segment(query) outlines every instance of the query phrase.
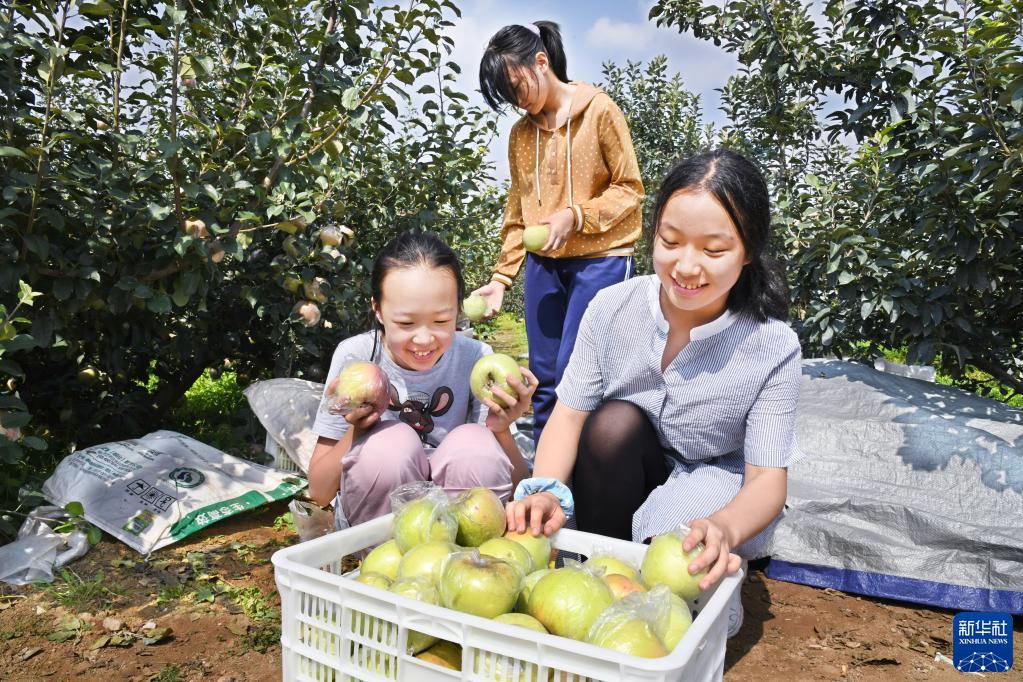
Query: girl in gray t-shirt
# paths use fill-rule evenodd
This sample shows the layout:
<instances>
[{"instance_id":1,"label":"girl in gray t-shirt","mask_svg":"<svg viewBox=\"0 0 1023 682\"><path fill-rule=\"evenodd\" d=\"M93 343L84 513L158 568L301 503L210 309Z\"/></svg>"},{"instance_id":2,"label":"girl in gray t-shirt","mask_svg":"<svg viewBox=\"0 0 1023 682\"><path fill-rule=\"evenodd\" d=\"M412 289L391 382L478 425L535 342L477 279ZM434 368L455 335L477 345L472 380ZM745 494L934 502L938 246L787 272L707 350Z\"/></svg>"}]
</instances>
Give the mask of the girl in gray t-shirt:
<instances>
[{"instance_id":1,"label":"girl in gray t-shirt","mask_svg":"<svg viewBox=\"0 0 1023 682\"><path fill-rule=\"evenodd\" d=\"M351 525L391 512L388 495L401 484L431 480L451 494L476 486L488 487L507 501L513 486L527 473L526 465L510 432L510 425L527 410L537 380L523 368L528 385L509 380L517 395L494 391L510 407L502 408L492 401L479 402L470 391L469 374L476 361L492 351L489 346L456 333L456 320L465 286L456 255L443 241L428 232L406 232L391 241L378 255L371 278L374 330L343 340L333 354L325 395L329 395L342 368L352 359L376 362L384 371L390 383L390 402L381 415L370 405L343 416L319 410L312 430L319 436L309 467L309 491L313 499L324 507L332 501Z\"/></svg>"}]
</instances>

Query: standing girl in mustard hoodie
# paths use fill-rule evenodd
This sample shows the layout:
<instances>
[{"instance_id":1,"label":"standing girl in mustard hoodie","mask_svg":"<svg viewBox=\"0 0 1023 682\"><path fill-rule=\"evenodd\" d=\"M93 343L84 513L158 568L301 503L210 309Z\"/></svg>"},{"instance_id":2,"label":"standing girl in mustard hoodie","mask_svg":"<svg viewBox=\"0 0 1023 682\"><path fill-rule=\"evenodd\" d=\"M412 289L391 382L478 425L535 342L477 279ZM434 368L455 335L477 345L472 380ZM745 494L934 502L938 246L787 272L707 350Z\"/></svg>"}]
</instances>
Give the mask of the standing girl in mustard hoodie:
<instances>
[{"instance_id":1,"label":"standing girl in mustard hoodie","mask_svg":"<svg viewBox=\"0 0 1023 682\"><path fill-rule=\"evenodd\" d=\"M475 292L486 299L488 317L499 312L505 294L525 261L525 315L529 349L529 367L540 383L533 397L535 442L539 438L556 401L555 390L571 354L582 315L594 295L605 287L626 280L632 274L634 245L641 235L643 186L628 127L622 112L605 92L589 84L567 79L565 56L558 24L541 20L535 24L506 26L493 35L480 64L480 87L486 102L496 110L508 103L525 111L511 130L508 154L511 181L502 231L502 248L490 282ZM524 227L544 223L550 228L547 243L536 253L526 254L521 240Z\"/></svg>"}]
</instances>

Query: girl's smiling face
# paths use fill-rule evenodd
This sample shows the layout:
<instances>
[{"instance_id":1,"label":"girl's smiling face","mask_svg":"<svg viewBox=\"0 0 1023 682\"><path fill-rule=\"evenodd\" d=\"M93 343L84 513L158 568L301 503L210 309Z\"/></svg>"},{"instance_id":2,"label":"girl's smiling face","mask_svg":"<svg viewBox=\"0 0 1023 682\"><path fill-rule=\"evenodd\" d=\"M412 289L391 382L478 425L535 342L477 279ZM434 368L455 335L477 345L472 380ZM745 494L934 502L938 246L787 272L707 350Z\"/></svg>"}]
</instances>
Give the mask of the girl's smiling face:
<instances>
[{"instance_id":1,"label":"girl's smiling face","mask_svg":"<svg viewBox=\"0 0 1023 682\"><path fill-rule=\"evenodd\" d=\"M656 230L653 249L653 267L660 281L662 310L668 320L685 317L696 326L709 322L725 311L729 292L739 279L744 265L750 262L737 229L725 209L709 192L684 190L674 193L664 206Z\"/></svg>"},{"instance_id":2,"label":"girl's smiling face","mask_svg":"<svg viewBox=\"0 0 1023 682\"><path fill-rule=\"evenodd\" d=\"M433 268L421 264L411 267L394 269L388 272L381 283L381 300L372 300L373 311L383 329L383 345L390 358L401 368L416 371L424 371L434 366L453 341L458 310L458 285L450 269L441 267Z\"/></svg>"}]
</instances>

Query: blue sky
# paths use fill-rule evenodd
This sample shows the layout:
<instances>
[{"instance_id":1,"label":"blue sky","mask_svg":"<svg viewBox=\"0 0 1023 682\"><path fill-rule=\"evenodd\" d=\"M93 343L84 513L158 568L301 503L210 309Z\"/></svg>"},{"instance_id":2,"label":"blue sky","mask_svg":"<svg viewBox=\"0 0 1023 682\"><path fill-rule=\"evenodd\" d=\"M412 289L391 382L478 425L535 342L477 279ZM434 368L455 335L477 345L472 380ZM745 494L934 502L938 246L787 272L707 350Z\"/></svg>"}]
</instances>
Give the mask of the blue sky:
<instances>
[{"instance_id":1,"label":"blue sky","mask_svg":"<svg viewBox=\"0 0 1023 682\"><path fill-rule=\"evenodd\" d=\"M719 99L717 91L737 69L737 61L722 49L671 28L659 28L646 18L653 0L598 0L562 2L463 0L458 3L462 14L449 31L455 42L452 58L463 69L457 87L473 98L473 103L484 104L478 93L478 68L480 58L489 38L504 25L546 19L555 21L561 25L570 78L592 82L601 80L601 64L608 60L621 64L628 60L645 62L662 53L668 58L669 73L680 72L686 88L700 95L705 120L721 124L725 119L718 109ZM506 153L508 132L515 119L514 114L507 114L500 120L500 135L490 147L500 180L507 177Z\"/></svg>"}]
</instances>

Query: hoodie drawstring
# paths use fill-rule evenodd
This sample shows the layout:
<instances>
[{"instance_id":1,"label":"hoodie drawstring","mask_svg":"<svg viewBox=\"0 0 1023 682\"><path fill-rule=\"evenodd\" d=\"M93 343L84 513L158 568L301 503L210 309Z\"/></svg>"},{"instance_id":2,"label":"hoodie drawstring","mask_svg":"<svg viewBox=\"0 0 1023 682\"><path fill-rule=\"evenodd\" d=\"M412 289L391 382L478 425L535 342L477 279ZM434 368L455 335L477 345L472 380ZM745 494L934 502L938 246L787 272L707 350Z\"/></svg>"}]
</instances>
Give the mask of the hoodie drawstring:
<instances>
[{"instance_id":1,"label":"hoodie drawstring","mask_svg":"<svg viewBox=\"0 0 1023 682\"><path fill-rule=\"evenodd\" d=\"M574 205L572 173L571 138L571 116L569 116L567 122L567 144L566 148L567 168L567 178L569 198L569 207ZM540 138L540 130L538 126L534 126L535 132L535 160L534 177L535 189L538 205L542 205L539 179L540 175L539 160Z\"/></svg>"}]
</instances>

